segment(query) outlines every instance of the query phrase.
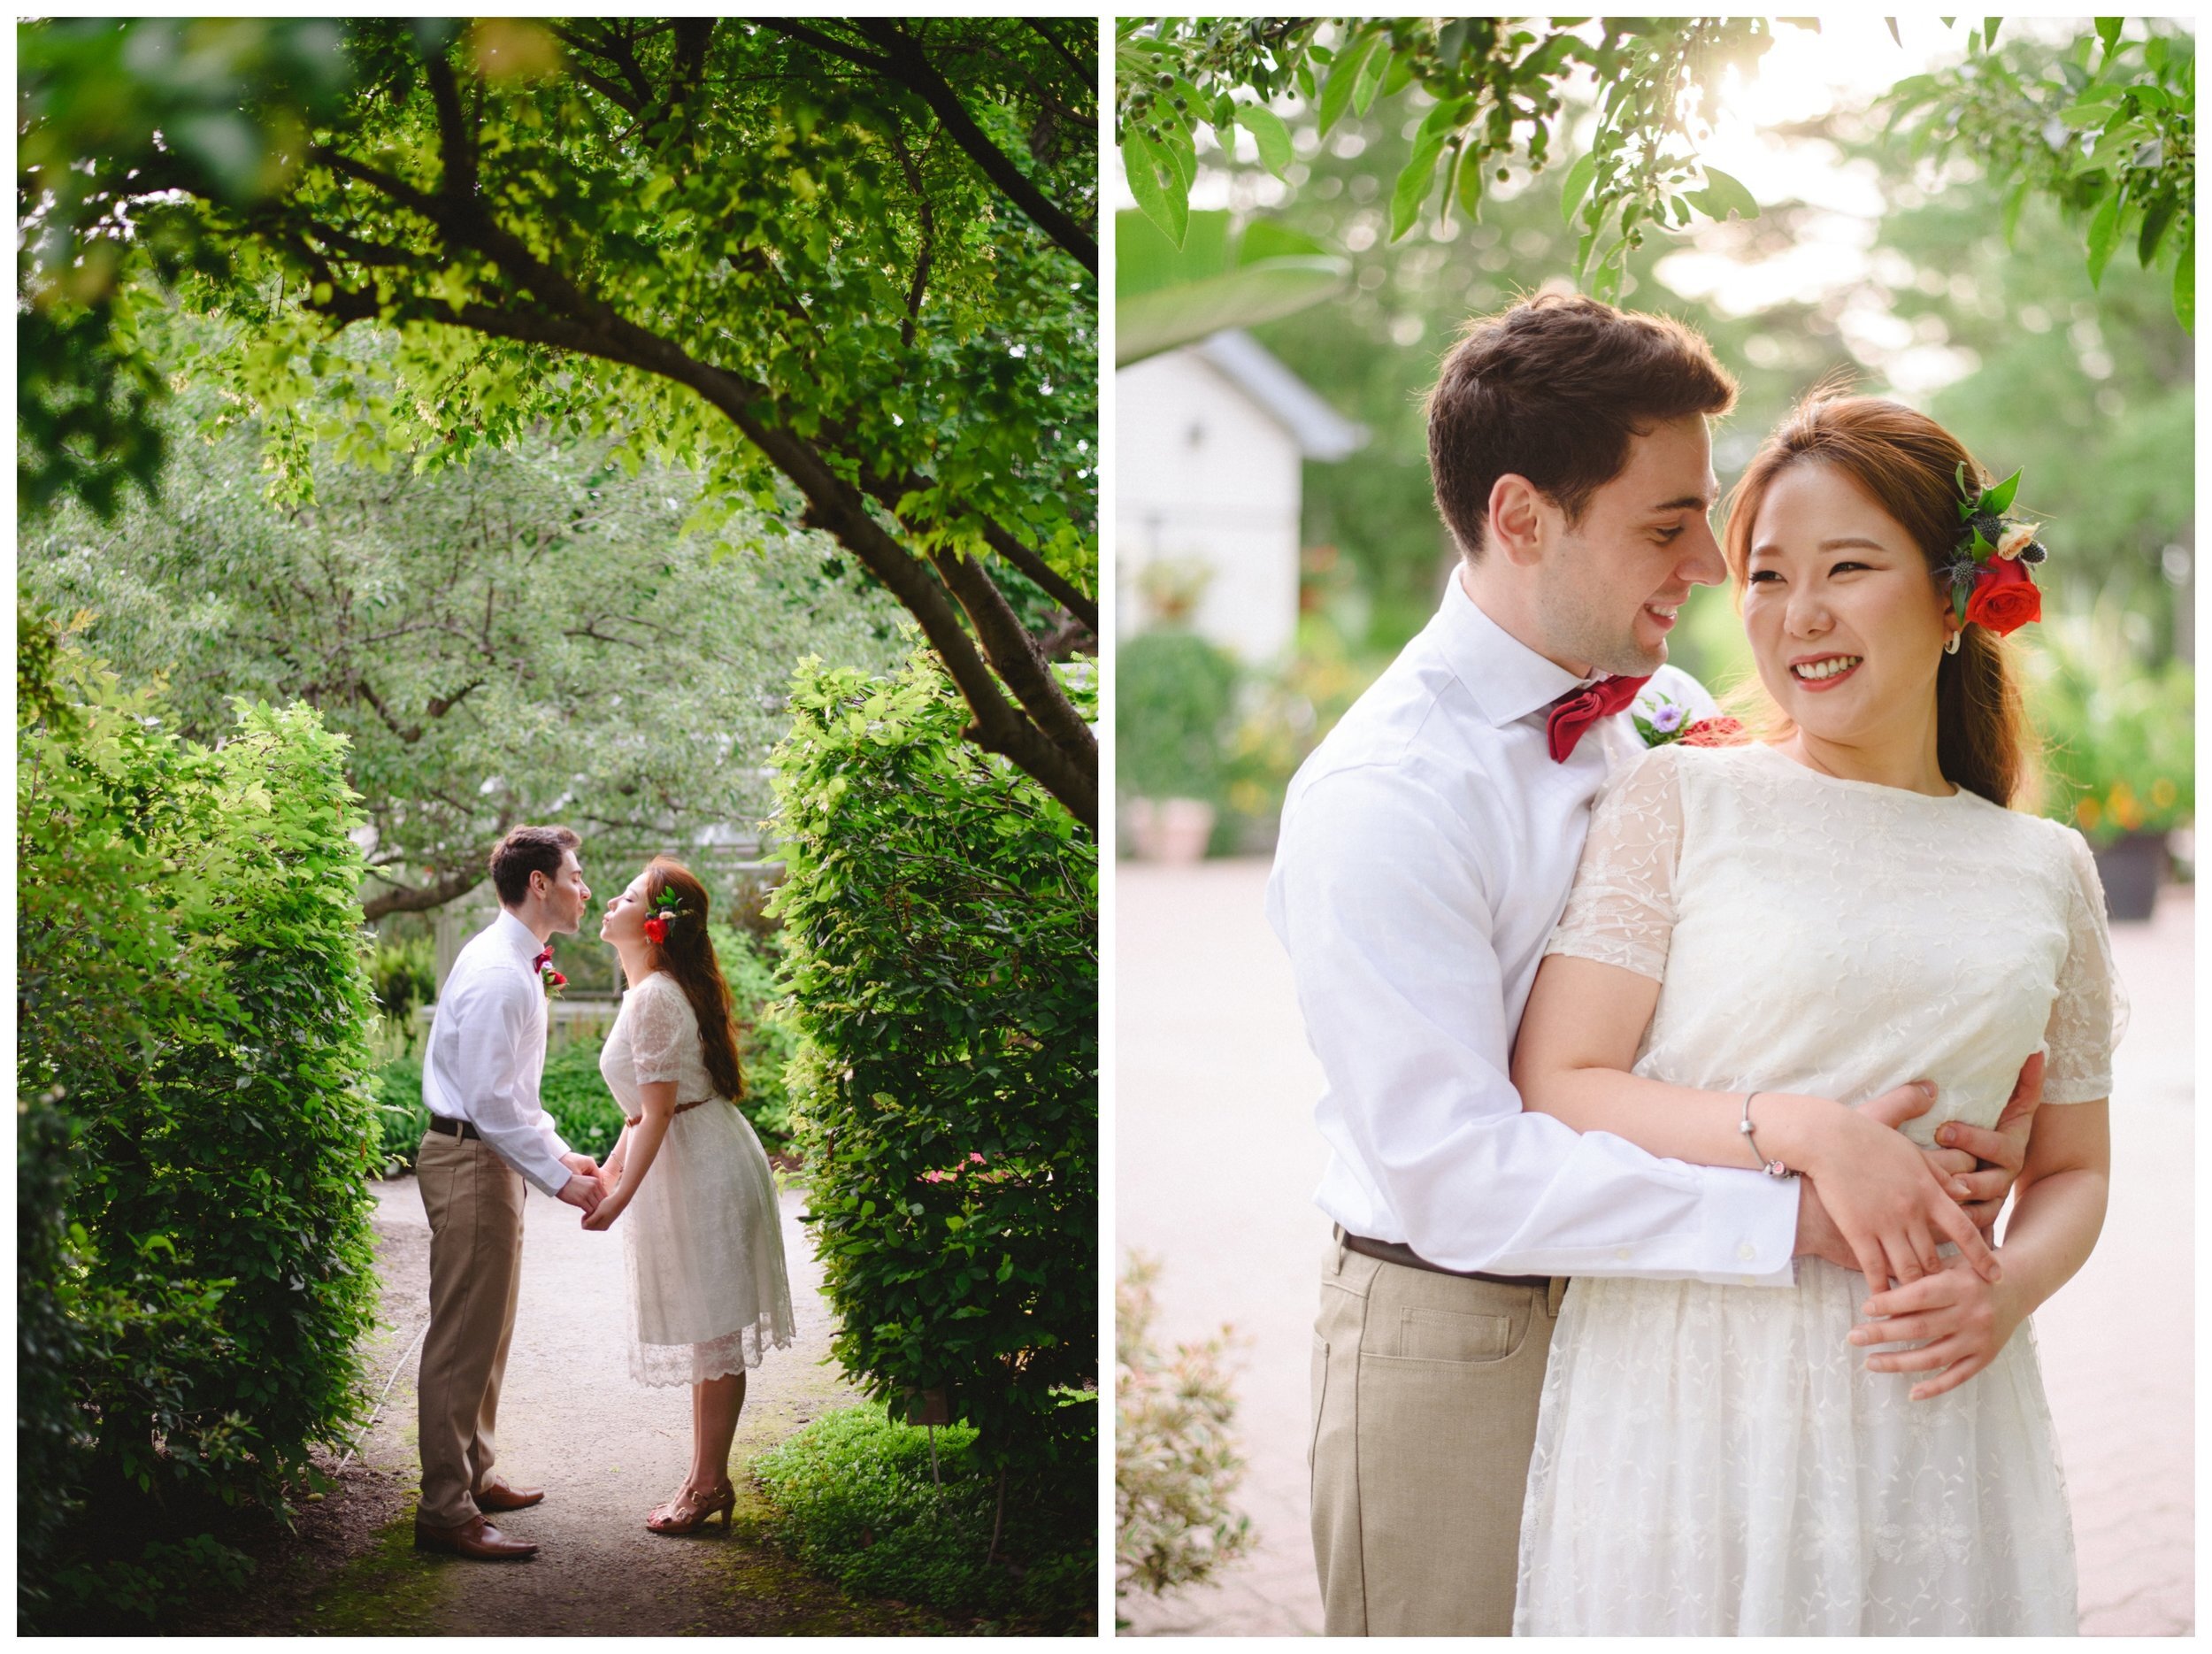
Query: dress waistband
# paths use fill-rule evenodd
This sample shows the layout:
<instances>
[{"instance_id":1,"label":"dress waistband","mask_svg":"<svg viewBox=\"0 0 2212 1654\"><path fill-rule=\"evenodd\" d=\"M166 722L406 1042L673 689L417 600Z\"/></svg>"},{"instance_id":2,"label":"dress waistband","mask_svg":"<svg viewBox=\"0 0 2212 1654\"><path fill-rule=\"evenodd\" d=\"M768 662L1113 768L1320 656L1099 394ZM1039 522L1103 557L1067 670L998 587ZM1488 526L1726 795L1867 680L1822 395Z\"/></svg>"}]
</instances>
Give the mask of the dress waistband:
<instances>
[{"instance_id":1,"label":"dress waistband","mask_svg":"<svg viewBox=\"0 0 2212 1654\"><path fill-rule=\"evenodd\" d=\"M672 1112L680 1113L702 1105L705 1103L726 1100L717 1097L709 1097L692 1101L678 1104ZM644 1117L641 1113L634 1117L626 1117L626 1125L634 1127L641 1123Z\"/></svg>"}]
</instances>

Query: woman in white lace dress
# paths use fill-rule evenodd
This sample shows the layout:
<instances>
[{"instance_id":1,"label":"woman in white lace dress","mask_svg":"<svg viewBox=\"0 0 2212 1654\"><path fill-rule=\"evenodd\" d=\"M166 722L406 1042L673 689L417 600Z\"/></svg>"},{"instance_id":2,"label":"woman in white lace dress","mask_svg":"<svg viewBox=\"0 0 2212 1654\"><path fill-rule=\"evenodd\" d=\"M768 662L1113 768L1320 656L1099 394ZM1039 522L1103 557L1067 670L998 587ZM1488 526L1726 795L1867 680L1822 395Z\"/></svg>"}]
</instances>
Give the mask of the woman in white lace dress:
<instances>
[{"instance_id":1,"label":"woman in white lace dress","mask_svg":"<svg viewBox=\"0 0 2212 1654\"><path fill-rule=\"evenodd\" d=\"M2044 1050L2043 1096L1993 1284L1916 1234L1890 1233L1862 1275L1805 1257L1792 1287L1586 1277L1570 1287L1553 1342L1525 1505L1516 1626L1518 1634L2068 1634L2077 1629L2071 1519L2027 1316L2081 1266L2102 1224L2108 1165L2106 1109L2116 1004L2101 889L2085 842L2069 828L2008 809L2030 758L2001 633L2034 616L2032 534L2005 519L2010 489L1965 497L1974 464L1947 432L1894 403L1846 397L1803 406L1752 463L1732 504L1726 542L1761 679L1780 715L1770 744L1655 748L1623 773L1595 812L1579 877L1530 999L1514 1062L1525 1104L1680 1160L1802 1173L1824 1196L1867 1156L1918 1155L1893 1131L1845 1106L1918 1079L1933 1083L1936 1102L1904 1135L1923 1147L1946 1119L1992 1124L2025 1059Z\"/></svg>"},{"instance_id":2,"label":"woman in white lace dress","mask_svg":"<svg viewBox=\"0 0 2212 1654\"><path fill-rule=\"evenodd\" d=\"M657 858L609 904L600 935L618 950L628 991L601 1053L601 1073L626 1115L626 1127L601 1173L608 1194L583 1227L603 1230L622 1216L634 1325L631 1375L646 1385L692 1388L694 1459L682 1489L646 1519L655 1533L687 1534L718 1512L726 1525L735 1500L726 1466L749 1367L793 1339L793 1317L772 1167L735 1100L742 1092L730 996L710 942L706 891L686 869Z\"/></svg>"}]
</instances>

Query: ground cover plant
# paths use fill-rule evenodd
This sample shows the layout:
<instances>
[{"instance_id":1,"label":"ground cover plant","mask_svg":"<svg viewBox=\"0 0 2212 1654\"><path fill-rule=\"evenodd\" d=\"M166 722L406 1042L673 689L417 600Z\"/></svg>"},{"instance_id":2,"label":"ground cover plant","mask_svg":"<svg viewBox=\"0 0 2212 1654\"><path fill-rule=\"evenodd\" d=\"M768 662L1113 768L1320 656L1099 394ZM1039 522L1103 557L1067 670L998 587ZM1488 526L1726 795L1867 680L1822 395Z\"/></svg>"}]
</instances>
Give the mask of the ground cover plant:
<instances>
[{"instance_id":1,"label":"ground cover plant","mask_svg":"<svg viewBox=\"0 0 2212 1654\"><path fill-rule=\"evenodd\" d=\"M795 1558L857 1596L895 1598L1013 1624L1005 1627L1066 1634L1087 1631L1094 1619L1096 1542L1087 1485L1078 1500L1045 1488L1014 1489L1002 1512L993 1467L976 1451L974 1429L956 1424L936 1429L933 1445L924 1427L895 1422L880 1408L863 1405L830 1412L753 1462L752 1473L772 1504L772 1529Z\"/></svg>"}]
</instances>

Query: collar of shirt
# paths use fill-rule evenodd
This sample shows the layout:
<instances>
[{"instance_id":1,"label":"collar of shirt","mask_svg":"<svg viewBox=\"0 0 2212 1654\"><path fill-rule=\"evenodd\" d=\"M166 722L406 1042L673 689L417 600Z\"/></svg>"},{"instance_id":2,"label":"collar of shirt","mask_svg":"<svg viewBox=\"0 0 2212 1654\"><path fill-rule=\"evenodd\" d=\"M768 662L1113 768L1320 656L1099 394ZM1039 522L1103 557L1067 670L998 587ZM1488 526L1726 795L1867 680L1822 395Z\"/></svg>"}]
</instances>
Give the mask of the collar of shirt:
<instances>
[{"instance_id":1,"label":"collar of shirt","mask_svg":"<svg viewBox=\"0 0 2212 1654\"><path fill-rule=\"evenodd\" d=\"M1493 728L1547 710L1562 696L1587 686L1594 679L1580 678L1531 649L1488 616L1467 593L1455 573L1449 581L1438 618L1439 639L1447 663L1474 702L1477 711Z\"/></svg>"},{"instance_id":2,"label":"collar of shirt","mask_svg":"<svg viewBox=\"0 0 2212 1654\"><path fill-rule=\"evenodd\" d=\"M547 946L512 912L503 907L492 928L517 955L526 970L536 955Z\"/></svg>"}]
</instances>

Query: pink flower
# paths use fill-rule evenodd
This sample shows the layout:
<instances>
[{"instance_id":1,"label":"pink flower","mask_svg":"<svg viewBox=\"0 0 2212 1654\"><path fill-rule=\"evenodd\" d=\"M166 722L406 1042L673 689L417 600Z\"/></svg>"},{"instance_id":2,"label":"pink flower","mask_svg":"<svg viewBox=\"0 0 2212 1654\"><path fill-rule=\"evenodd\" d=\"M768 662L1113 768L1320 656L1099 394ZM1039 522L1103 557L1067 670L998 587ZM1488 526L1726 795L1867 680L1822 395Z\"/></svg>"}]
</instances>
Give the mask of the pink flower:
<instances>
[{"instance_id":1,"label":"pink flower","mask_svg":"<svg viewBox=\"0 0 2212 1654\"><path fill-rule=\"evenodd\" d=\"M2032 525L2024 524L2015 526L2006 531L1997 542L1996 556L2008 561L2016 559L2035 537L2035 527Z\"/></svg>"},{"instance_id":2,"label":"pink flower","mask_svg":"<svg viewBox=\"0 0 2212 1654\"><path fill-rule=\"evenodd\" d=\"M971 1152L968 1158L969 1162L976 1164L987 1164L986 1159L980 1153Z\"/></svg>"}]
</instances>

